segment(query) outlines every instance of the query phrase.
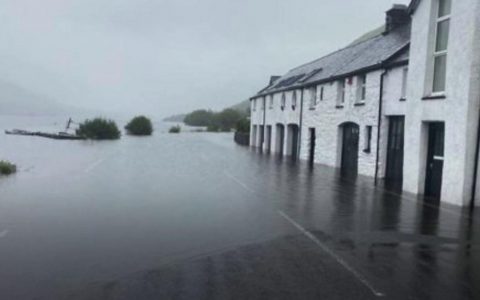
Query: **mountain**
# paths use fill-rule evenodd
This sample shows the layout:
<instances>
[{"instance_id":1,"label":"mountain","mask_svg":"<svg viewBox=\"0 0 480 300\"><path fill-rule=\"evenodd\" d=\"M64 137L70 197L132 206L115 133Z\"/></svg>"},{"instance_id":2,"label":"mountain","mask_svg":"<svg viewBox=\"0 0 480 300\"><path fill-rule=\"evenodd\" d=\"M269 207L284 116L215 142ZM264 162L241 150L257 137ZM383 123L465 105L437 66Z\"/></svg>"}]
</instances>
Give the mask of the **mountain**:
<instances>
[{"instance_id":1,"label":"mountain","mask_svg":"<svg viewBox=\"0 0 480 300\"><path fill-rule=\"evenodd\" d=\"M241 102L230 107L228 107L236 110L242 113L248 113L249 115L250 103L249 99L248 99Z\"/></svg>"},{"instance_id":2,"label":"mountain","mask_svg":"<svg viewBox=\"0 0 480 300\"><path fill-rule=\"evenodd\" d=\"M174 115L163 119L163 121L168 122L183 122L186 116L186 114L177 114L179 115Z\"/></svg>"},{"instance_id":3,"label":"mountain","mask_svg":"<svg viewBox=\"0 0 480 300\"><path fill-rule=\"evenodd\" d=\"M81 111L80 109L59 103L47 97L38 94L9 82L0 81L0 115L62 115L69 114Z\"/></svg>"}]
</instances>

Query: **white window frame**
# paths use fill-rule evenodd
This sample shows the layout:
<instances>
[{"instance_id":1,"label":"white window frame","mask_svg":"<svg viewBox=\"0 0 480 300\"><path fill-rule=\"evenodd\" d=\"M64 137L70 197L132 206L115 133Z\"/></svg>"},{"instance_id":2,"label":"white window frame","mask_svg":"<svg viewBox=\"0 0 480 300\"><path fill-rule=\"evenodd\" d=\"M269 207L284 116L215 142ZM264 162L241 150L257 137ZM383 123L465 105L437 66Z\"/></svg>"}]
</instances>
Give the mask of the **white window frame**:
<instances>
[{"instance_id":1,"label":"white window frame","mask_svg":"<svg viewBox=\"0 0 480 300\"><path fill-rule=\"evenodd\" d=\"M436 7L434 10L434 36L433 43L432 47L433 53L431 61L431 78L429 86L429 91L431 96L440 96L445 94L446 84L443 91L434 91L435 81L435 60L439 57L445 56L446 61L448 57L448 50L449 38L447 41L447 45L445 50L437 51L436 48L439 36L438 37L438 32L439 24L445 21L449 21L449 30L450 32L451 18L451 7L449 14L439 17L441 1L446 1L444 0L435 0ZM453 0L451 4L453 6Z\"/></svg>"},{"instance_id":2,"label":"white window frame","mask_svg":"<svg viewBox=\"0 0 480 300\"><path fill-rule=\"evenodd\" d=\"M285 93L282 93L280 106L282 111L283 109L284 111L286 104L286 97Z\"/></svg>"},{"instance_id":3,"label":"white window frame","mask_svg":"<svg viewBox=\"0 0 480 300\"><path fill-rule=\"evenodd\" d=\"M295 89L292 94L292 110L295 110L297 105L297 92Z\"/></svg>"},{"instance_id":4,"label":"white window frame","mask_svg":"<svg viewBox=\"0 0 480 300\"><path fill-rule=\"evenodd\" d=\"M273 93L271 96L270 94L269 101L269 109L273 109L274 105L274 98Z\"/></svg>"},{"instance_id":5,"label":"white window frame","mask_svg":"<svg viewBox=\"0 0 480 300\"><path fill-rule=\"evenodd\" d=\"M315 108L317 104L317 95L318 89L317 91L317 86L315 86L310 88L310 109L315 109Z\"/></svg>"},{"instance_id":6,"label":"white window frame","mask_svg":"<svg viewBox=\"0 0 480 300\"><path fill-rule=\"evenodd\" d=\"M346 86L345 79L341 79L337 81L337 104L338 106L342 106L345 104L346 92Z\"/></svg>"},{"instance_id":7,"label":"white window frame","mask_svg":"<svg viewBox=\"0 0 480 300\"><path fill-rule=\"evenodd\" d=\"M357 103L364 103L366 99L367 89L367 74L362 74L357 76Z\"/></svg>"},{"instance_id":8,"label":"white window frame","mask_svg":"<svg viewBox=\"0 0 480 300\"><path fill-rule=\"evenodd\" d=\"M319 100L322 101L324 100L324 87L323 85L320 87L320 91Z\"/></svg>"},{"instance_id":9,"label":"white window frame","mask_svg":"<svg viewBox=\"0 0 480 300\"><path fill-rule=\"evenodd\" d=\"M409 69L408 66L402 69L402 80L400 100L406 100L407 94L407 89L408 73Z\"/></svg>"},{"instance_id":10,"label":"white window frame","mask_svg":"<svg viewBox=\"0 0 480 300\"><path fill-rule=\"evenodd\" d=\"M266 104L266 97L262 97L261 105L261 109L262 111L265 110Z\"/></svg>"}]
</instances>

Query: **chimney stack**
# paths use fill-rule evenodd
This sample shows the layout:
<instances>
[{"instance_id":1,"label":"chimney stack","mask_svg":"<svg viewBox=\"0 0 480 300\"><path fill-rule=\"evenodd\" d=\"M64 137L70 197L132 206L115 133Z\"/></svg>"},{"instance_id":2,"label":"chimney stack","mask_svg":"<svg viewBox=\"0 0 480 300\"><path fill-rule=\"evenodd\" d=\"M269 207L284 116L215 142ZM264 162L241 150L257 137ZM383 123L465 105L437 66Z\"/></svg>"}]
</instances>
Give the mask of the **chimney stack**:
<instances>
[{"instance_id":1,"label":"chimney stack","mask_svg":"<svg viewBox=\"0 0 480 300\"><path fill-rule=\"evenodd\" d=\"M402 25L405 24L410 21L410 16L408 12L408 8L406 5L400 4L394 4L392 8L386 12L386 20L385 33L388 33L397 27Z\"/></svg>"},{"instance_id":2,"label":"chimney stack","mask_svg":"<svg viewBox=\"0 0 480 300\"><path fill-rule=\"evenodd\" d=\"M269 86L270 85L271 85L277 80L282 77L280 76L276 76L272 75L270 78Z\"/></svg>"}]
</instances>

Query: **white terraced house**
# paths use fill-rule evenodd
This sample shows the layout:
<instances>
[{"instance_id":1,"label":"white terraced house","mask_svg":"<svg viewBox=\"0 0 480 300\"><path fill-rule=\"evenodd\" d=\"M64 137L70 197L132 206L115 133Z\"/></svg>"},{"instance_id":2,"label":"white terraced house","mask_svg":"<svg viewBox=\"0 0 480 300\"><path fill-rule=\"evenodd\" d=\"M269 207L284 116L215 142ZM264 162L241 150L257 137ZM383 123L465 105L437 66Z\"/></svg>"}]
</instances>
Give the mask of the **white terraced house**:
<instances>
[{"instance_id":1,"label":"white terraced house","mask_svg":"<svg viewBox=\"0 0 480 300\"><path fill-rule=\"evenodd\" d=\"M386 14L386 24L382 30L366 36L343 49L293 69L282 76L272 76L268 86L251 98L251 146L267 152L306 160L340 169L343 175L365 175L400 189L446 203L464 206L480 205L479 147L480 133L480 0L413 0L409 6L395 5Z\"/></svg>"}]
</instances>

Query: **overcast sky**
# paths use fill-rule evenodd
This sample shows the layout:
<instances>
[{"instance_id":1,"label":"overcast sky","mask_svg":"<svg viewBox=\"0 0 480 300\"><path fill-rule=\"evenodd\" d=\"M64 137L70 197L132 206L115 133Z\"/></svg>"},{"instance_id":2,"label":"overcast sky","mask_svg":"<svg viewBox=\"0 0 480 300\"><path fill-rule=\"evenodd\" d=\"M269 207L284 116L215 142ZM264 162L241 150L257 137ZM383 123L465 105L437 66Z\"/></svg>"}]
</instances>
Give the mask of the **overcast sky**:
<instances>
[{"instance_id":1,"label":"overcast sky","mask_svg":"<svg viewBox=\"0 0 480 300\"><path fill-rule=\"evenodd\" d=\"M145 113L157 116L165 116L198 108L219 109L247 98L264 86L272 74L281 75L296 66L322 56L347 44L363 33L383 24L385 11L395 3L408 4L408 0L207 0L0 0L0 80L6 80L65 103L117 113Z\"/></svg>"}]
</instances>

